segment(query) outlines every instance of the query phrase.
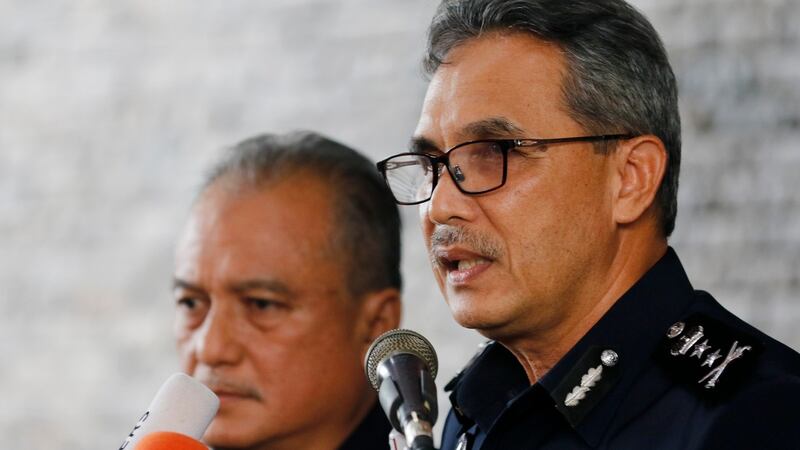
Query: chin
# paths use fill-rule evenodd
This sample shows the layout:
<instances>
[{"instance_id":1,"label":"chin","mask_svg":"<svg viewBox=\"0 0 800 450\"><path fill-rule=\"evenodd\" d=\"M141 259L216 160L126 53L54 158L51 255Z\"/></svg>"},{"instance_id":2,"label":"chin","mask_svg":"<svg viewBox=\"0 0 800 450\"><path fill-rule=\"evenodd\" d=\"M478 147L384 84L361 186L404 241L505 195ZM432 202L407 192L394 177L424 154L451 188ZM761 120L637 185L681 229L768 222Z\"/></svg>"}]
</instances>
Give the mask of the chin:
<instances>
[{"instance_id":1,"label":"chin","mask_svg":"<svg viewBox=\"0 0 800 450\"><path fill-rule=\"evenodd\" d=\"M499 324L497 320L490 313L479 308L471 307L469 305L459 304L455 308L451 302L451 312L456 322L462 327L470 329L474 329L480 332L489 329L497 327Z\"/></svg>"},{"instance_id":2,"label":"chin","mask_svg":"<svg viewBox=\"0 0 800 450\"><path fill-rule=\"evenodd\" d=\"M246 429L246 424L241 423L235 424L229 424L224 421L219 421L215 420L208 429L203 437L203 441L209 446L214 449L220 450L224 449L249 448L255 446L259 440L250 434L252 433Z\"/></svg>"},{"instance_id":3,"label":"chin","mask_svg":"<svg viewBox=\"0 0 800 450\"><path fill-rule=\"evenodd\" d=\"M506 335L509 329L514 326L514 322L520 318L510 310L498 308L489 308L486 301L480 302L465 301L467 299L460 299L460 301L450 301L449 304L453 318L462 327L475 330L487 338L495 340Z\"/></svg>"}]
</instances>

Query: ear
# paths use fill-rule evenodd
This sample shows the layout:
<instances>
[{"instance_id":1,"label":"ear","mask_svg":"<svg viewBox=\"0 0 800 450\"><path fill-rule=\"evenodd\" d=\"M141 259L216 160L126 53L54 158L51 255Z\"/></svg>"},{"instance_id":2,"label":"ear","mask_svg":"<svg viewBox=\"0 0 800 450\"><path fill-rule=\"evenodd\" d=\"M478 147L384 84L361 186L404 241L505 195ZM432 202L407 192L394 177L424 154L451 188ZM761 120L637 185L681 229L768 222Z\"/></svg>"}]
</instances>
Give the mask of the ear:
<instances>
[{"instance_id":1,"label":"ear","mask_svg":"<svg viewBox=\"0 0 800 450\"><path fill-rule=\"evenodd\" d=\"M659 138L651 135L644 135L620 143L615 151L617 163L618 188L616 194L614 209L614 221L619 224L629 224L636 221L644 215L653 204L656 195L658 191L666 169L667 159L667 153L663 143Z\"/></svg>"},{"instance_id":2,"label":"ear","mask_svg":"<svg viewBox=\"0 0 800 450\"><path fill-rule=\"evenodd\" d=\"M361 300L359 318L357 325L356 334L357 339L364 345L364 351L379 336L385 332L397 328L400 322L402 305L400 292L395 288L386 288L382 290L368 293Z\"/></svg>"}]
</instances>

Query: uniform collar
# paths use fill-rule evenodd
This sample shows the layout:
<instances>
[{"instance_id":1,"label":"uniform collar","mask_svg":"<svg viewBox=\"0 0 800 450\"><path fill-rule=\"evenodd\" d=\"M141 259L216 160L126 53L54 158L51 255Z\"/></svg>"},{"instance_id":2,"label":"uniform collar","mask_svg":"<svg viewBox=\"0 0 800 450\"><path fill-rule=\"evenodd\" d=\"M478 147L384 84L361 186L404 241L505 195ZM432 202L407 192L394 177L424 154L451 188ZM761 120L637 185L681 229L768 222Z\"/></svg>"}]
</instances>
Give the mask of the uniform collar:
<instances>
[{"instance_id":1,"label":"uniform collar","mask_svg":"<svg viewBox=\"0 0 800 450\"><path fill-rule=\"evenodd\" d=\"M646 367L652 365L652 357L666 330L688 308L692 298L693 289L673 248L669 248L664 256L632 287L628 290L590 330L536 385L530 386L523 368L509 351L498 344L492 345L465 370L451 399L461 422L472 419L483 430L487 431L507 405L533 391L542 389L547 392L555 403L563 402L563 382L575 377L576 370L582 373L587 355L600 349L612 349L619 357L615 382L604 391L598 402L577 421L565 418L588 444L595 445L600 441L625 398Z\"/></svg>"},{"instance_id":2,"label":"uniform collar","mask_svg":"<svg viewBox=\"0 0 800 450\"><path fill-rule=\"evenodd\" d=\"M513 355L504 346L494 342L486 346L482 352L472 360L457 378L458 382L450 397L455 415L465 428L469 427L476 423L481 430L488 431L495 420L507 406L511 402L530 387L526 373Z\"/></svg>"}]
</instances>

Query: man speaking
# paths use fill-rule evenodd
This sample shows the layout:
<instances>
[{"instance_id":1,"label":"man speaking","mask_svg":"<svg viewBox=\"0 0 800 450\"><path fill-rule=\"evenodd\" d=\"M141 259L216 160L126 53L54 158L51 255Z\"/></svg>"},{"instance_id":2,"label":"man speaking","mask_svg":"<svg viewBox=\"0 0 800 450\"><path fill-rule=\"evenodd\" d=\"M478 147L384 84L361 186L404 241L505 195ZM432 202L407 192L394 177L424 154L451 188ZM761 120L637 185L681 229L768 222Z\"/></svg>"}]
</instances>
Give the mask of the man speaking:
<instances>
[{"instance_id":1,"label":"man speaking","mask_svg":"<svg viewBox=\"0 0 800 450\"><path fill-rule=\"evenodd\" d=\"M176 307L175 332L183 370L208 386L220 397L220 408L203 439L215 449L288 450L371 450L388 448L389 425L363 373L362 360L371 342L384 332L397 327L400 315L400 221L396 205L369 161L351 149L311 132L285 135L262 135L237 144L216 166L197 199L177 250L174 284Z\"/></svg>"},{"instance_id":2,"label":"man speaking","mask_svg":"<svg viewBox=\"0 0 800 450\"><path fill-rule=\"evenodd\" d=\"M681 449L798 448L800 441L800 355L731 315L707 293L694 290L667 239L674 229L681 145L676 83L663 46L648 20L622 0L444 0L430 25L426 66L431 78L411 149L377 164L399 204L419 204L421 223L436 279L457 322L494 340L449 386L453 407L444 426L443 449Z\"/></svg>"}]
</instances>

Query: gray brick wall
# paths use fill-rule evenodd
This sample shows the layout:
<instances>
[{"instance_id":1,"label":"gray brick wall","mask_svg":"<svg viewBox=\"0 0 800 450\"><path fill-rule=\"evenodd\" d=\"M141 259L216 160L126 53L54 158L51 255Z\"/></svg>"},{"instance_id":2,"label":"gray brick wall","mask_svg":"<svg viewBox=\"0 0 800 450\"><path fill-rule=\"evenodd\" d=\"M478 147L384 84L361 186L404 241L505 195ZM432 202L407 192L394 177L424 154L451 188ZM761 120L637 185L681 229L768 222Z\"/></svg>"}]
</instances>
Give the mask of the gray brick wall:
<instances>
[{"instance_id":1,"label":"gray brick wall","mask_svg":"<svg viewBox=\"0 0 800 450\"><path fill-rule=\"evenodd\" d=\"M194 190L218 149L253 133L306 128L319 130L361 149L375 159L403 148L415 124L425 85L419 69L425 27L436 4L429 0L162 1L26 1L0 0L0 399L0 448L109 449L118 444L162 382L176 367L170 327L172 308L169 290L173 246ZM697 287L708 289L730 308L796 349L800 348L800 197L796 192L800 170L800 3L794 0L643 0L634 2L650 16L666 42L681 83L685 146L678 226L673 241ZM430 336L442 359L441 385L470 356L480 338L455 326L429 275L413 209L405 211L404 271L407 282L405 324Z\"/></svg>"}]
</instances>

